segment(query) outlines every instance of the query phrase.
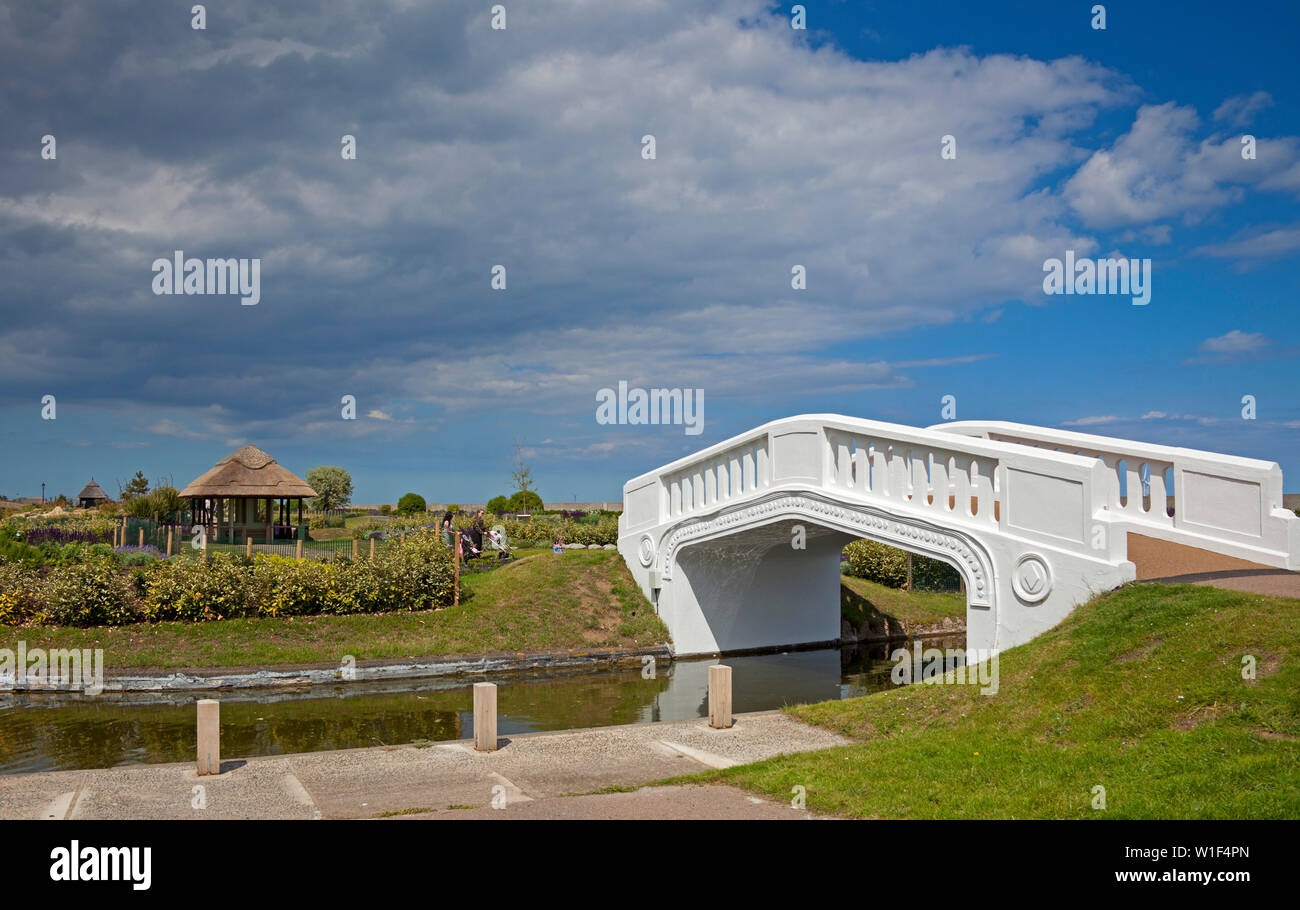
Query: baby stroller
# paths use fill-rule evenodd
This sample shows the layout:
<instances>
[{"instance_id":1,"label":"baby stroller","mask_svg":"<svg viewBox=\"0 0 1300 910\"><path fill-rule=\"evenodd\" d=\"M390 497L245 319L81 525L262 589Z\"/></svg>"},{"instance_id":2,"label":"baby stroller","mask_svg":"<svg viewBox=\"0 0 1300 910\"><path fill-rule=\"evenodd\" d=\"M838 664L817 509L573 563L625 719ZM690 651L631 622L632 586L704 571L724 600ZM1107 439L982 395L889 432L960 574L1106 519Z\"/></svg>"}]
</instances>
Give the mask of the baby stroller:
<instances>
[{"instance_id":1,"label":"baby stroller","mask_svg":"<svg viewBox=\"0 0 1300 910\"><path fill-rule=\"evenodd\" d=\"M457 532L459 536L461 547L461 553L463 561L468 565L468 560L482 555L481 550L475 543L472 533L469 529L463 529Z\"/></svg>"},{"instance_id":2,"label":"baby stroller","mask_svg":"<svg viewBox=\"0 0 1300 910\"><path fill-rule=\"evenodd\" d=\"M507 542L505 527L499 523L486 532L484 541L485 549L497 550L498 559L509 559L514 555Z\"/></svg>"}]
</instances>

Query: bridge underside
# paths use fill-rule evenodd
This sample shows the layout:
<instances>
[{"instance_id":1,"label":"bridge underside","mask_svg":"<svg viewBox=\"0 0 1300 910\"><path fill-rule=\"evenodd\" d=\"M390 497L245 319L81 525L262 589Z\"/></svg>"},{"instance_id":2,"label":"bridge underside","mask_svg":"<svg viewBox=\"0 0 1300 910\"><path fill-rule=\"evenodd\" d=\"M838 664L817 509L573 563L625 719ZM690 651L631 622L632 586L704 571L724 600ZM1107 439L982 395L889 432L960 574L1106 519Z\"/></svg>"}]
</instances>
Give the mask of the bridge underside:
<instances>
[{"instance_id":1,"label":"bridge underside","mask_svg":"<svg viewBox=\"0 0 1300 910\"><path fill-rule=\"evenodd\" d=\"M679 552L671 586L660 591L659 612L673 633L679 653L710 653L839 640L840 634L840 553L854 535L789 519L724 537L685 546ZM793 548L795 525L802 525L806 534L805 549Z\"/></svg>"}]
</instances>

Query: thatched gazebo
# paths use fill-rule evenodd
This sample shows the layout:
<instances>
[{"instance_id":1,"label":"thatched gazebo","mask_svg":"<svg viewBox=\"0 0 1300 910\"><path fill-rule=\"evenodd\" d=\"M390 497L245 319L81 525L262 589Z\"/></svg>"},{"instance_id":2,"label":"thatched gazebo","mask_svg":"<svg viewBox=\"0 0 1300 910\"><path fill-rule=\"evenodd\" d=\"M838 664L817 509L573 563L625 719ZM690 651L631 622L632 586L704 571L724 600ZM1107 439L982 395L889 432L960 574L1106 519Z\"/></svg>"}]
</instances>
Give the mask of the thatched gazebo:
<instances>
[{"instance_id":1,"label":"thatched gazebo","mask_svg":"<svg viewBox=\"0 0 1300 910\"><path fill-rule=\"evenodd\" d=\"M84 509L95 508L104 503L111 502L110 498L95 481L92 476L90 481L81 491L78 495L78 501L79 507Z\"/></svg>"},{"instance_id":2,"label":"thatched gazebo","mask_svg":"<svg viewBox=\"0 0 1300 910\"><path fill-rule=\"evenodd\" d=\"M303 499L318 495L307 483L277 463L275 459L256 446L247 445L222 459L210 470L186 486L180 493L181 498L189 498L194 522L208 527L211 538L235 543L248 538L260 538L261 542L305 537L306 531L302 516ZM292 506L297 501L297 516L294 522Z\"/></svg>"}]
</instances>

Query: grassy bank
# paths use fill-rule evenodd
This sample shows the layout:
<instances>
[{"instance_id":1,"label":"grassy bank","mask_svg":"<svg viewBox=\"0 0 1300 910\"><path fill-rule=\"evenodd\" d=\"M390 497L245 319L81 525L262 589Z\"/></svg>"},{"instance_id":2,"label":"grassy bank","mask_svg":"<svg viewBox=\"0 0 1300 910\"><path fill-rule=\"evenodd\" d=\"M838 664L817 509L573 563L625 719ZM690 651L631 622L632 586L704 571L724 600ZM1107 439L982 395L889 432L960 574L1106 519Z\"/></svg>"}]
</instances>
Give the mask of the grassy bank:
<instances>
[{"instance_id":1,"label":"grassy bank","mask_svg":"<svg viewBox=\"0 0 1300 910\"><path fill-rule=\"evenodd\" d=\"M901 590L856 577L841 575L841 612L844 619L860 629L868 627L874 632L892 631L897 634L904 634L909 630L934 626L946 620L965 623L966 595L958 593L936 593Z\"/></svg>"},{"instance_id":2,"label":"grassy bank","mask_svg":"<svg viewBox=\"0 0 1300 910\"><path fill-rule=\"evenodd\" d=\"M862 741L851 746L775 759L702 776L727 781L788 800L794 786L806 787L808 809L857 817L914 818L1300 818L1300 602L1198 586L1133 585L1097 598L1046 635L1001 655L998 694L982 696L973 685L918 685L853 700L795 707L793 715ZM1255 680L1242 679L1243 656L1256 659ZM1097 786L1105 787L1105 810L1093 808Z\"/></svg>"},{"instance_id":3,"label":"grassy bank","mask_svg":"<svg viewBox=\"0 0 1300 910\"><path fill-rule=\"evenodd\" d=\"M20 637L32 648L103 648L106 672L113 673L135 668L226 667L260 667L288 663L336 663L347 653L360 660L513 651L653 646L669 640L667 631L644 598L616 551L570 551L561 556L546 552L491 572L463 575L461 605L437 610L378 614L328 615L223 620L218 622L166 622L109 628L36 627L7 629L0 646L12 647Z\"/></svg>"}]
</instances>

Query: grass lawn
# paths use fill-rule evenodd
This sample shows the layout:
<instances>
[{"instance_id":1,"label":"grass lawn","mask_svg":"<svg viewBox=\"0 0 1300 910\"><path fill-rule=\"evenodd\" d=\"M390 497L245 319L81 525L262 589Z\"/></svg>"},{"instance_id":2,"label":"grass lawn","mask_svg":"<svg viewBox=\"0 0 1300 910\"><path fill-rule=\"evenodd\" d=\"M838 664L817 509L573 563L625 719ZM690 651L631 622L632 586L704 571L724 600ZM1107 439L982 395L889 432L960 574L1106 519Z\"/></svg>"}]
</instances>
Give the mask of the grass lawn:
<instances>
[{"instance_id":1,"label":"grass lawn","mask_svg":"<svg viewBox=\"0 0 1300 910\"><path fill-rule=\"evenodd\" d=\"M965 622L966 598L962 593L935 593L895 589L863 579L841 574L841 604L843 617L859 628L868 625L880 631L886 623L890 628L924 626L931 625L949 619Z\"/></svg>"},{"instance_id":2,"label":"grass lawn","mask_svg":"<svg viewBox=\"0 0 1300 910\"><path fill-rule=\"evenodd\" d=\"M83 629L67 627L9 628L5 639L25 638L29 648L103 648L106 673L113 674L130 668L261 667L286 663L336 663L347 653L360 660L513 651L649 647L668 641L668 633L615 551L569 551L562 555L535 550L532 557L489 572L463 574L460 606L417 612L240 619L203 623L172 622Z\"/></svg>"},{"instance_id":3,"label":"grass lawn","mask_svg":"<svg viewBox=\"0 0 1300 910\"><path fill-rule=\"evenodd\" d=\"M690 778L727 781L788 800L795 785L805 786L809 810L857 817L926 818L1300 818L1300 600L1267 597L1200 586L1129 585L1082 606L1061 625L1032 642L1001 654L999 689L996 695L980 695L978 685L916 685L852 700L794 707L792 715L860 740L860 744L769 760ZM1243 656L1256 659L1255 680L1242 679ZM1105 787L1105 810L1093 808L1096 786Z\"/></svg>"}]
</instances>

